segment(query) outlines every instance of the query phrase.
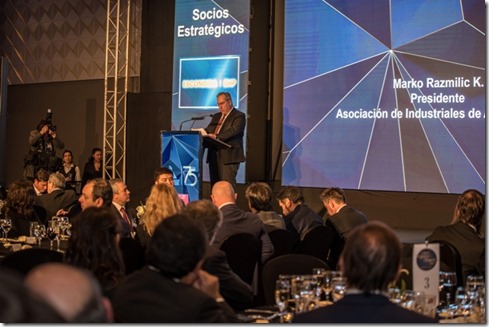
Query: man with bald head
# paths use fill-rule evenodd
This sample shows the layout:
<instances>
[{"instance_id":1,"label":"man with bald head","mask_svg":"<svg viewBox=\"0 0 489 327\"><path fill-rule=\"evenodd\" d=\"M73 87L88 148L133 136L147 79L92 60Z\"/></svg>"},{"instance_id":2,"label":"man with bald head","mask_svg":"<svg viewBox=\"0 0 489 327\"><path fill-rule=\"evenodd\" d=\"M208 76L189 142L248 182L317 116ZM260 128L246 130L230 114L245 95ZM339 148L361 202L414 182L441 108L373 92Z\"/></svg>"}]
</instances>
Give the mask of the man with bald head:
<instances>
[{"instance_id":1,"label":"man with bald head","mask_svg":"<svg viewBox=\"0 0 489 327\"><path fill-rule=\"evenodd\" d=\"M213 202L219 209L222 213L223 217L223 222L216 235L212 245L219 248L222 242L229 236L240 233L246 233L254 235L262 241L262 262L264 262L273 255L274 251L273 245L268 235L260 218L255 214L241 210L236 204L237 195L229 182L225 181L218 181L212 188L211 198Z\"/></svg>"},{"instance_id":2,"label":"man with bald head","mask_svg":"<svg viewBox=\"0 0 489 327\"><path fill-rule=\"evenodd\" d=\"M105 323L113 321L112 307L109 300L103 296L99 285L91 273L85 270L62 263L47 263L39 266L30 271L25 278L25 283L28 288L49 304L69 323Z\"/></svg>"}]
</instances>

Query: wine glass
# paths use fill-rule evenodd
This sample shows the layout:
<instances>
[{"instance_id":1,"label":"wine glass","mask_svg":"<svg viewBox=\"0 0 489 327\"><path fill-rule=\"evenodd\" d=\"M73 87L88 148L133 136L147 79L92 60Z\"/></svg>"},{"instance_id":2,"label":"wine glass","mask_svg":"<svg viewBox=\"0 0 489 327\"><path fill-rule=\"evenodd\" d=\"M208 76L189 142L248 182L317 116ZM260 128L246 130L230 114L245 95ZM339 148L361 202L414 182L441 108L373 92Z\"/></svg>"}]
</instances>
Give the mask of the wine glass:
<instances>
[{"instance_id":1,"label":"wine glass","mask_svg":"<svg viewBox=\"0 0 489 327\"><path fill-rule=\"evenodd\" d=\"M46 230L46 234L48 238L50 241L50 249L53 250L53 242L57 237L57 233L56 228L51 225ZM59 247L58 245L58 249L59 251Z\"/></svg>"},{"instance_id":2,"label":"wine glass","mask_svg":"<svg viewBox=\"0 0 489 327\"><path fill-rule=\"evenodd\" d=\"M325 293L326 301L330 301L330 296L332 289L332 279L335 277L341 277L342 275L341 271L337 271L325 270L322 285L323 292Z\"/></svg>"},{"instance_id":3,"label":"wine glass","mask_svg":"<svg viewBox=\"0 0 489 327\"><path fill-rule=\"evenodd\" d=\"M290 285L290 281L286 279L279 279L276 281L275 292L275 301L278 308L280 317L284 317L283 316L288 306L288 304L290 296L291 289Z\"/></svg>"},{"instance_id":4,"label":"wine glass","mask_svg":"<svg viewBox=\"0 0 489 327\"><path fill-rule=\"evenodd\" d=\"M316 283L316 296L320 299L323 292L323 288L322 285L324 281L324 276L327 270L323 268L313 268L312 274L315 279Z\"/></svg>"},{"instance_id":5,"label":"wine glass","mask_svg":"<svg viewBox=\"0 0 489 327\"><path fill-rule=\"evenodd\" d=\"M466 289L462 287L458 287L456 291L455 298L455 302L457 306L458 310L458 311L463 317L464 323L466 323L469 316L471 315L472 311L471 299Z\"/></svg>"},{"instance_id":6,"label":"wine glass","mask_svg":"<svg viewBox=\"0 0 489 327\"><path fill-rule=\"evenodd\" d=\"M457 281L457 277L455 272L447 272L439 271L439 301L441 306L446 306L448 315L450 315L453 308L453 306L451 307L455 294L456 287Z\"/></svg>"},{"instance_id":7,"label":"wine glass","mask_svg":"<svg viewBox=\"0 0 489 327\"><path fill-rule=\"evenodd\" d=\"M333 302L337 302L338 300L342 299L345 294L347 290L347 278L345 277L334 277L331 282L332 286L332 291L331 291Z\"/></svg>"},{"instance_id":8,"label":"wine glass","mask_svg":"<svg viewBox=\"0 0 489 327\"><path fill-rule=\"evenodd\" d=\"M8 233L12 227L12 220L9 218L4 218L3 221L2 227L4 234L4 242L7 243L8 243L7 239Z\"/></svg>"},{"instance_id":9,"label":"wine glass","mask_svg":"<svg viewBox=\"0 0 489 327\"><path fill-rule=\"evenodd\" d=\"M38 246L41 247L41 243L42 239L46 236L46 229L44 225L42 224L37 224L33 230L33 233L35 237L36 237L38 242Z\"/></svg>"}]
</instances>

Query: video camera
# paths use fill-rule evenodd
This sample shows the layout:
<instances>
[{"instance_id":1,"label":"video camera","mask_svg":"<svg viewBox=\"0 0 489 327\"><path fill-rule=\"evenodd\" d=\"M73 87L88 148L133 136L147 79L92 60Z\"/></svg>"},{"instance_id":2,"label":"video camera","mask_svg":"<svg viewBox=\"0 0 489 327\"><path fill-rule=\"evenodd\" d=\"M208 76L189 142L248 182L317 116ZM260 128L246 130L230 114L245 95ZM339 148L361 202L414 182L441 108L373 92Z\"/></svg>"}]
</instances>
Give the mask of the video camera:
<instances>
[{"instance_id":1,"label":"video camera","mask_svg":"<svg viewBox=\"0 0 489 327\"><path fill-rule=\"evenodd\" d=\"M52 124L52 113L51 109L47 109L46 121L48 122L48 126L51 131L56 131L57 127L57 126Z\"/></svg>"}]
</instances>

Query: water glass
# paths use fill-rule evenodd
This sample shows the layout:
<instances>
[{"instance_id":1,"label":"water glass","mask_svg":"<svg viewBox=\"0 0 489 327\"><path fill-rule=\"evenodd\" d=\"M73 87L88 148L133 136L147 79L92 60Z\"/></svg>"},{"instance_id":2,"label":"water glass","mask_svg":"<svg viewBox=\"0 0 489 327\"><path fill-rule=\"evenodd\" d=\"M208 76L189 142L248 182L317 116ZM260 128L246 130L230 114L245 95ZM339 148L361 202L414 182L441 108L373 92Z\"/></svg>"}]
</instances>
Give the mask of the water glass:
<instances>
[{"instance_id":1,"label":"water glass","mask_svg":"<svg viewBox=\"0 0 489 327\"><path fill-rule=\"evenodd\" d=\"M327 270L324 274L322 286L323 292L325 293L326 301L330 301L330 296L332 289L332 282L333 278L342 276L342 274L340 271L336 271Z\"/></svg>"},{"instance_id":2,"label":"water glass","mask_svg":"<svg viewBox=\"0 0 489 327\"><path fill-rule=\"evenodd\" d=\"M425 296L424 292L420 291L409 290L405 290L403 294L402 292L401 299L401 306L409 310L422 314L424 314L425 310Z\"/></svg>"},{"instance_id":3,"label":"water glass","mask_svg":"<svg viewBox=\"0 0 489 327\"><path fill-rule=\"evenodd\" d=\"M449 307L452 302L453 304L453 299L454 299L457 282L457 277L455 272L447 272L439 271L439 301L441 306L445 306Z\"/></svg>"},{"instance_id":4,"label":"water glass","mask_svg":"<svg viewBox=\"0 0 489 327\"><path fill-rule=\"evenodd\" d=\"M287 308L289 303L290 293L291 292L290 281L286 279L279 279L276 281L275 292L275 301L281 315L285 312Z\"/></svg>"},{"instance_id":5,"label":"water glass","mask_svg":"<svg viewBox=\"0 0 489 327\"><path fill-rule=\"evenodd\" d=\"M331 283L332 287L332 291L331 291L333 302L337 302L338 300L342 299L345 294L347 290L347 278L345 277L333 277Z\"/></svg>"}]
</instances>

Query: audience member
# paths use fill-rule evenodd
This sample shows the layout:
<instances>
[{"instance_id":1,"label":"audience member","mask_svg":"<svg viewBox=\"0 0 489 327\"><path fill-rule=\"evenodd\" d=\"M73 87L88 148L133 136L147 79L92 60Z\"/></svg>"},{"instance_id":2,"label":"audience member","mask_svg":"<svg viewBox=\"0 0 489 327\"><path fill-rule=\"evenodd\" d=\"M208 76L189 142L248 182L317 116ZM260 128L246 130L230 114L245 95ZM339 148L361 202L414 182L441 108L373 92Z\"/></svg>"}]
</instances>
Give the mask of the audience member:
<instances>
[{"instance_id":1,"label":"audience member","mask_svg":"<svg viewBox=\"0 0 489 327\"><path fill-rule=\"evenodd\" d=\"M73 163L73 156L72 151L66 149L63 153L63 164L58 171L65 177L66 184L64 189L69 189L78 193L81 191L77 191L77 186L81 184L81 173L79 167ZM78 190L80 189L82 188L78 188Z\"/></svg>"},{"instance_id":2,"label":"audience member","mask_svg":"<svg viewBox=\"0 0 489 327\"><path fill-rule=\"evenodd\" d=\"M208 241L202 225L196 223L185 214L177 214L163 220L155 229L147 251L147 266L130 275L116 288L113 302L116 322L127 323L207 323L236 321L234 313L219 292L219 281L216 277L205 272L201 268L206 246Z\"/></svg>"},{"instance_id":3,"label":"audience member","mask_svg":"<svg viewBox=\"0 0 489 327\"><path fill-rule=\"evenodd\" d=\"M24 177L32 181L35 175L39 169L44 169L51 173L57 171L61 164L61 159L56 156L56 149L64 149L64 144L57 135L57 131L53 127L48 119L42 119L35 130L30 130L29 141L30 150L29 151L24 159Z\"/></svg>"},{"instance_id":4,"label":"audience member","mask_svg":"<svg viewBox=\"0 0 489 327\"><path fill-rule=\"evenodd\" d=\"M211 246L216 234L222 223L222 214L216 206L209 200L197 200L189 203L184 210L194 221L203 223L206 229L209 242L207 246L202 267L203 270L219 278L220 292L228 304L236 311L241 311L251 307L253 303L253 293L251 287L246 283L236 274L232 270L228 263L226 255L223 251Z\"/></svg>"},{"instance_id":5,"label":"audience member","mask_svg":"<svg viewBox=\"0 0 489 327\"><path fill-rule=\"evenodd\" d=\"M261 182L254 182L248 186L245 192L245 195L248 200L248 205L251 212L257 214L263 223L267 232L277 229L285 229L285 223L283 218L277 213L272 209L272 205L273 193L271 187L267 183Z\"/></svg>"},{"instance_id":6,"label":"audience member","mask_svg":"<svg viewBox=\"0 0 489 327\"><path fill-rule=\"evenodd\" d=\"M283 186L277 196L279 206L282 208L286 228L295 238L297 243L301 240L303 240L306 234L314 228L323 225L321 217L304 203L304 198L300 189L293 186Z\"/></svg>"},{"instance_id":7,"label":"audience member","mask_svg":"<svg viewBox=\"0 0 489 327\"><path fill-rule=\"evenodd\" d=\"M220 181L213 184L211 197L212 201L219 209L223 216L223 222L216 234L213 244L214 246L219 247L226 238L232 235L240 233L248 233L253 235L262 241L262 262L264 262L273 255L274 250L273 245L268 235L260 218L255 214L250 212L246 212L240 209L236 204L237 195L229 182L225 181Z\"/></svg>"},{"instance_id":8,"label":"audience member","mask_svg":"<svg viewBox=\"0 0 489 327\"><path fill-rule=\"evenodd\" d=\"M183 207L182 201L180 200L174 187L164 183L162 184L154 184L149 195L146 202L146 210L144 214L141 218L140 224L137 227L137 236L143 246L147 247L150 240L157 225L164 219L181 211Z\"/></svg>"},{"instance_id":9,"label":"audience member","mask_svg":"<svg viewBox=\"0 0 489 327\"><path fill-rule=\"evenodd\" d=\"M447 242L457 249L461 257L463 280L465 285L466 277L470 275L480 275L485 276L485 239L482 233L482 227L485 214L485 198L482 193L474 189L470 189L463 192L459 197L456 204L452 220L450 225L437 227L426 239L431 242L442 241Z\"/></svg>"},{"instance_id":10,"label":"audience member","mask_svg":"<svg viewBox=\"0 0 489 327\"><path fill-rule=\"evenodd\" d=\"M121 237L125 237L134 238L135 234L135 228L137 225L135 219L129 210L126 210L126 205L130 200L130 192L125 183L123 179L116 178L109 181L111 185L113 193L113 198L111 207L114 213L119 219L121 226Z\"/></svg>"},{"instance_id":11,"label":"audience member","mask_svg":"<svg viewBox=\"0 0 489 327\"><path fill-rule=\"evenodd\" d=\"M47 193L40 196L36 197L36 203L41 206L46 210L48 220L55 216L61 215L65 215L72 206L77 204L77 196L73 190L64 190L65 184L65 177L59 171L54 173L50 174L48 181L47 189Z\"/></svg>"},{"instance_id":12,"label":"audience member","mask_svg":"<svg viewBox=\"0 0 489 327\"><path fill-rule=\"evenodd\" d=\"M401 266L401 244L395 233L385 224L378 222L373 222L366 224L362 224L353 230L346 243L339 265L347 280L348 289L344 297L333 304L295 316L292 322L301 323L436 323L435 319L408 310L390 301L387 294L388 285L396 279L400 272Z\"/></svg>"},{"instance_id":13,"label":"audience member","mask_svg":"<svg viewBox=\"0 0 489 327\"><path fill-rule=\"evenodd\" d=\"M2 270L0 273L0 320L3 324L48 323L59 323L66 322L57 311L37 296L29 289L24 285L22 277L8 270Z\"/></svg>"},{"instance_id":14,"label":"audience member","mask_svg":"<svg viewBox=\"0 0 489 327\"><path fill-rule=\"evenodd\" d=\"M87 182L83 188L82 193L79 198L82 211L89 207L110 207L112 203L113 195L112 187L108 181L104 179L100 178L96 178Z\"/></svg>"},{"instance_id":15,"label":"audience member","mask_svg":"<svg viewBox=\"0 0 489 327\"><path fill-rule=\"evenodd\" d=\"M120 223L118 219L110 208L102 208L92 207L86 209L72 221L72 234L68 242L68 247L65 254L65 262L72 265L91 271L101 285L104 294L110 298L114 287L124 278L124 264L121 252L118 245L120 238Z\"/></svg>"},{"instance_id":16,"label":"audience member","mask_svg":"<svg viewBox=\"0 0 489 327\"><path fill-rule=\"evenodd\" d=\"M174 184L173 171L166 167L159 167L155 170L154 175L154 185L164 183L169 185L174 186Z\"/></svg>"},{"instance_id":17,"label":"audience member","mask_svg":"<svg viewBox=\"0 0 489 327\"><path fill-rule=\"evenodd\" d=\"M335 269L345 243L349 236L353 228L359 225L367 223L367 218L363 213L348 205L345 192L339 188L327 188L321 193L320 198L329 216L325 223L333 232L333 238L328 259L328 264L330 268Z\"/></svg>"},{"instance_id":18,"label":"audience member","mask_svg":"<svg viewBox=\"0 0 489 327\"><path fill-rule=\"evenodd\" d=\"M113 316L112 307L110 301L102 295L99 285L92 275L86 270L61 263L46 263L35 268L26 276L25 281L27 287L57 310L58 313L69 323L107 323L113 321Z\"/></svg>"},{"instance_id":19,"label":"audience member","mask_svg":"<svg viewBox=\"0 0 489 327\"><path fill-rule=\"evenodd\" d=\"M9 187L6 202L2 211L2 216L12 220L12 227L7 236L14 238L23 235L30 236L30 222L37 222L41 224L46 224L46 212L43 208L36 205L35 202L36 195L31 181L25 179L21 179L13 182Z\"/></svg>"},{"instance_id":20,"label":"audience member","mask_svg":"<svg viewBox=\"0 0 489 327\"><path fill-rule=\"evenodd\" d=\"M36 195L46 194L47 192L47 184L49 177L50 174L44 169L39 169L41 170L38 170L34 177L34 181L33 184Z\"/></svg>"},{"instance_id":21,"label":"audience member","mask_svg":"<svg viewBox=\"0 0 489 327\"><path fill-rule=\"evenodd\" d=\"M103 153L101 148L93 148L90 156L84 167L82 179L81 188L83 188L88 181L92 179L98 178L102 178L103 174L102 157Z\"/></svg>"}]
</instances>

